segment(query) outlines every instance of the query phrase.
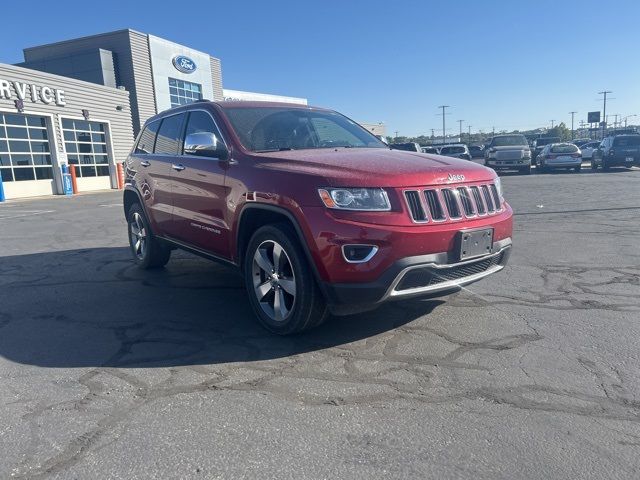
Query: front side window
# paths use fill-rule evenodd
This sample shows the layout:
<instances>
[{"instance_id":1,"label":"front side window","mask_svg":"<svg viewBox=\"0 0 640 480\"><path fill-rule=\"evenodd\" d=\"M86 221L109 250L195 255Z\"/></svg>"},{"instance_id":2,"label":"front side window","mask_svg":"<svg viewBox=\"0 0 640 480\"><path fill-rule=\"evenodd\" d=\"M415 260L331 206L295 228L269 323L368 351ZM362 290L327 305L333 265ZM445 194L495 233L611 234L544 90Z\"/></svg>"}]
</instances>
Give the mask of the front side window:
<instances>
[{"instance_id":1,"label":"front side window","mask_svg":"<svg viewBox=\"0 0 640 480\"><path fill-rule=\"evenodd\" d=\"M171 108L191 103L202 98L202 86L199 84L173 78L169 78L169 87Z\"/></svg>"},{"instance_id":2,"label":"front side window","mask_svg":"<svg viewBox=\"0 0 640 480\"><path fill-rule=\"evenodd\" d=\"M234 107L225 109L225 112L242 143L248 150L259 152L286 150L311 149L344 147L351 148L387 148L389 147L365 129L336 112L297 108L269 107Z\"/></svg>"},{"instance_id":3,"label":"front side window","mask_svg":"<svg viewBox=\"0 0 640 480\"><path fill-rule=\"evenodd\" d=\"M198 133L214 133L218 139L221 140L220 134L211 116L207 113L203 111L194 111L189 114L185 135L185 138L191 134Z\"/></svg>"},{"instance_id":4,"label":"front side window","mask_svg":"<svg viewBox=\"0 0 640 480\"><path fill-rule=\"evenodd\" d=\"M154 153L159 154L177 155L180 149L182 127L185 115L186 114L179 114L166 117L162 119L155 144Z\"/></svg>"}]
</instances>

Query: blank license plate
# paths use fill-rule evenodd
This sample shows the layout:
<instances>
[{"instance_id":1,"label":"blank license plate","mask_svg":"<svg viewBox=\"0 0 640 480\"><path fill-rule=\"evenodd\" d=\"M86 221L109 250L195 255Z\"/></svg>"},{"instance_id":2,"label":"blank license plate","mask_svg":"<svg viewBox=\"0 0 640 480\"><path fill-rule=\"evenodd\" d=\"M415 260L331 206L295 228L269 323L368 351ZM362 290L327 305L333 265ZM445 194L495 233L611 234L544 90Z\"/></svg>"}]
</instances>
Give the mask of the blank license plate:
<instances>
[{"instance_id":1,"label":"blank license plate","mask_svg":"<svg viewBox=\"0 0 640 480\"><path fill-rule=\"evenodd\" d=\"M492 228L487 229L468 231L462 231L459 233L460 237L460 242L459 259L463 260L490 254L492 250L493 242L493 236L494 230Z\"/></svg>"}]
</instances>

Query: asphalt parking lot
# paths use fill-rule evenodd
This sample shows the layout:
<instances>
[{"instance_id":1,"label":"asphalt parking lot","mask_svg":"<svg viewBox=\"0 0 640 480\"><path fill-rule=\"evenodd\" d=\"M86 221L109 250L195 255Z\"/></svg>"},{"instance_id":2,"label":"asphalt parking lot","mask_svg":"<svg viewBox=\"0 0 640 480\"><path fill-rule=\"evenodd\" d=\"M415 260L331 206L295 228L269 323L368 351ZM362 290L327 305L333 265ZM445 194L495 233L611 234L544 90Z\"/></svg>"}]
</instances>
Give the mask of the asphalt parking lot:
<instances>
[{"instance_id":1,"label":"asphalt parking lot","mask_svg":"<svg viewBox=\"0 0 640 480\"><path fill-rule=\"evenodd\" d=\"M145 478L452 478L503 479L594 478L627 479L640 477L640 169L605 172L559 173L525 176L503 175L506 196L516 212L515 247L508 268L452 297L388 304L374 312L331 320L320 328L299 337L281 338L268 334L255 323L238 275L226 268L180 252L163 271L139 272L130 261L119 192L1 203L0 207L0 478L128 479Z\"/></svg>"}]
</instances>

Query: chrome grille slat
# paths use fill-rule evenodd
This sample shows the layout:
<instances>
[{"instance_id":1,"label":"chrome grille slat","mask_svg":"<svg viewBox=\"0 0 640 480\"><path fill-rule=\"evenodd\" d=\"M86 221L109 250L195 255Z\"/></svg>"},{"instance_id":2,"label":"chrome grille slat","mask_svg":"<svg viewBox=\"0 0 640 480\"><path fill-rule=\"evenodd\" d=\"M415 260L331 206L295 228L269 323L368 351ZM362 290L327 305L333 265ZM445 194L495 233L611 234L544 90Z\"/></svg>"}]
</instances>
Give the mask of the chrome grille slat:
<instances>
[{"instance_id":1,"label":"chrome grille slat","mask_svg":"<svg viewBox=\"0 0 640 480\"><path fill-rule=\"evenodd\" d=\"M443 221L446 219L444 211L443 205L438 194L437 190L424 190L424 197L428 207L430 216L433 221Z\"/></svg>"},{"instance_id":2,"label":"chrome grille slat","mask_svg":"<svg viewBox=\"0 0 640 480\"><path fill-rule=\"evenodd\" d=\"M481 185L480 189L481 189L487 208L488 213L490 214L494 212L495 210L494 203L488 188L487 185Z\"/></svg>"},{"instance_id":3,"label":"chrome grille slat","mask_svg":"<svg viewBox=\"0 0 640 480\"><path fill-rule=\"evenodd\" d=\"M417 190L406 190L405 195L409 209L412 219L416 222L427 222L428 220L425 210L420 199L420 192Z\"/></svg>"},{"instance_id":4,"label":"chrome grille slat","mask_svg":"<svg viewBox=\"0 0 640 480\"><path fill-rule=\"evenodd\" d=\"M470 189L472 193L476 206L476 210L479 215L486 215L487 211L478 186L471 186Z\"/></svg>"},{"instance_id":5,"label":"chrome grille slat","mask_svg":"<svg viewBox=\"0 0 640 480\"><path fill-rule=\"evenodd\" d=\"M490 188L492 195L496 208L496 210L502 210L500 197L496 188L495 184L490 184Z\"/></svg>"},{"instance_id":6,"label":"chrome grille slat","mask_svg":"<svg viewBox=\"0 0 640 480\"><path fill-rule=\"evenodd\" d=\"M457 197L457 190L446 188L441 190L442 195L444 202L446 208L450 219L458 219L462 218L461 209Z\"/></svg>"},{"instance_id":7,"label":"chrome grille slat","mask_svg":"<svg viewBox=\"0 0 640 480\"><path fill-rule=\"evenodd\" d=\"M465 213L466 217L471 217L475 216L475 212L473 204L470 193L467 187L458 187L459 197Z\"/></svg>"}]
</instances>

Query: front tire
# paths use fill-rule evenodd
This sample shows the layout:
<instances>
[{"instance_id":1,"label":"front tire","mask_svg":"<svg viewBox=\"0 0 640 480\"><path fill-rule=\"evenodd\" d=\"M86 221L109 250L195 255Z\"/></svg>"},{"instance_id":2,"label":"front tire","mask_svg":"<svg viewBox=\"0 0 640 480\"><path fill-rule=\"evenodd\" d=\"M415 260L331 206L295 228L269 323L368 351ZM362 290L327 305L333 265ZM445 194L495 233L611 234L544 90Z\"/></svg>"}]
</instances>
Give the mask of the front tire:
<instances>
[{"instance_id":1,"label":"front tire","mask_svg":"<svg viewBox=\"0 0 640 480\"><path fill-rule=\"evenodd\" d=\"M581 171L581 165L574 167L574 171L577 173L580 173Z\"/></svg>"},{"instance_id":2,"label":"front tire","mask_svg":"<svg viewBox=\"0 0 640 480\"><path fill-rule=\"evenodd\" d=\"M528 175L531 174L531 165L528 165L528 166L520 168L519 171L520 174Z\"/></svg>"},{"instance_id":3,"label":"front tire","mask_svg":"<svg viewBox=\"0 0 640 480\"><path fill-rule=\"evenodd\" d=\"M137 202L131 206L127 217L129 241L132 255L135 262L141 269L149 269L163 267L169 260L171 252L170 248L163 244L157 239L153 235L147 219L141 206Z\"/></svg>"},{"instance_id":4,"label":"front tire","mask_svg":"<svg viewBox=\"0 0 640 480\"><path fill-rule=\"evenodd\" d=\"M243 269L245 284L253 310L261 324L268 330L279 335L286 335L301 332L318 326L325 320L328 314L327 305L318 287L302 248L297 240L297 235L287 223L262 226L256 231L250 240L244 256Z\"/></svg>"}]
</instances>

